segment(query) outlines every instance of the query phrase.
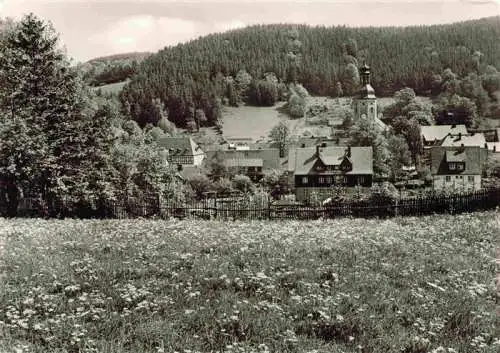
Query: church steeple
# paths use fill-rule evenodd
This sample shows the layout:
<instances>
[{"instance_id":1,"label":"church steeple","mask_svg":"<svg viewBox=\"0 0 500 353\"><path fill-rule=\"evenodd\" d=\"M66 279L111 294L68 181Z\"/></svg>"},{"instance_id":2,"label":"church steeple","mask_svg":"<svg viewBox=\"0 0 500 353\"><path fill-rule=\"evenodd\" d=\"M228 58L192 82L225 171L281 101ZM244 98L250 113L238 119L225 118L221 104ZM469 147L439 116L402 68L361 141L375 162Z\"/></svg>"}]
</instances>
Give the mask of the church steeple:
<instances>
[{"instance_id":1,"label":"church steeple","mask_svg":"<svg viewBox=\"0 0 500 353\"><path fill-rule=\"evenodd\" d=\"M353 102L354 106L354 111L356 119L367 118L372 121L377 117L377 105L376 100L375 91L371 85L370 80L371 70L369 66L365 62L359 69L361 80L361 86L356 95Z\"/></svg>"},{"instance_id":2,"label":"church steeple","mask_svg":"<svg viewBox=\"0 0 500 353\"><path fill-rule=\"evenodd\" d=\"M362 85L370 85L370 68L365 62L362 67L360 69L360 75L362 79Z\"/></svg>"}]
</instances>

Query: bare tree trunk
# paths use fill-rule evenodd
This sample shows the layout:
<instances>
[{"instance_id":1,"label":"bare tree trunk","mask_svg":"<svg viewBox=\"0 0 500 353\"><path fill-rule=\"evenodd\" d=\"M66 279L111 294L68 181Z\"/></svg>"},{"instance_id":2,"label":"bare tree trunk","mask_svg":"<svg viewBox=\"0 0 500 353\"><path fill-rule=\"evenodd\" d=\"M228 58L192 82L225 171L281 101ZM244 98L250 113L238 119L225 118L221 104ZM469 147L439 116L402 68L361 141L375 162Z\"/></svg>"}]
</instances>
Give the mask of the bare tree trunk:
<instances>
[{"instance_id":1,"label":"bare tree trunk","mask_svg":"<svg viewBox=\"0 0 500 353\"><path fill-rule=\"evenodd\" d=\"M5 197L7 209L6 209L8 217L16 217L18 213L19 198L20 194L14 178L11 177L6 179L5 192Z\"/></svg>"}]
</instances>

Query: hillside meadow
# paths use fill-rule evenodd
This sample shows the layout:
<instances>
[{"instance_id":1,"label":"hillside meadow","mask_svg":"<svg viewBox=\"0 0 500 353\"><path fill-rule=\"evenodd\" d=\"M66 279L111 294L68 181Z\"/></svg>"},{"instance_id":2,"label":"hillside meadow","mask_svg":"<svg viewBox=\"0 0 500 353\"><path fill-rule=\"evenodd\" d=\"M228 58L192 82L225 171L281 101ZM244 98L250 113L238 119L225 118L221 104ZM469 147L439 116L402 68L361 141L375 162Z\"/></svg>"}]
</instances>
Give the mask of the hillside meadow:
<instances>
[{"instance_id":1,"label":"hillside meadow","mask_svg":"<svg viewBox=\"0 0 500 353\"><path fill-rule=\"evenodd\" d=\"M346 219L305 222L235 222L160 220L68 220L0 219L2 284L0 288L0 352L6 352L315 352L404 352L408 353L439 352L498 352L500 343L495 312L495 268L494 245L498 232L498 215L495 211L455 216L435 216L386 220Z\"/></svg>"},{"instance_id":2,"label":"hillside meadow","mask_svg":"<svg viewBox=\"0 0 500 353\"><path fill-rule=\"evenodd\" d=\"M246 105L238 107L231 107L225 106L222 113L223 133L224 137L249 137L256 141L266 141L272 128L281 121L286 121L290 129L290 134L292 138L297 138L305 135L310 136L323 136L331 134L331 127L327 125L314 123L311 122L315 117L292 119L286 114L286 102L280 102L271 107L259 107ZM342 118L337 117L342 109L350 108L350 104L351 98L342 98L338 99L322 96L315 96L306 98L306 103L307 107L316 106L324 106L327 112L315 118L320 118L323 116L328 117L332 124L337 125L342 124ZM377 98L377 102L380 112L395 101L392 97ZM430 98L421 96L417 96L417 102L425 104L431 104ZM205 129L209 134L212 129Z\"/></svg>"},{"instance_id":3,"label":"hillside meadow","mask_svg":"<svg viewBox=\"0 0 500 353\"><path fill-rule=\"evenodd\" d=\"M128 80L124 81L108 84L92 88L96 91L100 91L104 94L110 94L118 96L122 90L125 85L130 81Z\"/></svg>"}]
</instances>

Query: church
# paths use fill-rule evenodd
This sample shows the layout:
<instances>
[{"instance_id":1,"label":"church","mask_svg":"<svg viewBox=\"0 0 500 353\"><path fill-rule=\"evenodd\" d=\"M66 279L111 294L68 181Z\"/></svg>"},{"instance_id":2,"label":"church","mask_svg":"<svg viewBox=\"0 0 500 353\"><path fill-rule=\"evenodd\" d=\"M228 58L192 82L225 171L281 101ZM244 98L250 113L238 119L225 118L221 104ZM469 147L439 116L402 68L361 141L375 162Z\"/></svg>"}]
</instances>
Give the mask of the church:
<instances>
[{"instance_id":1,"label":"church","mask_svg":"<svg viewBox=\"0 0 500 353\"><path fill-rule=\"evenodd\" d=\"M369 66L365 64L360 69L361 87L358 91L353 100L354 120L358 121L361 119L367 119L372 123L374 128L383 131L388 131L388 126L379 119L377 109L377 100L374 89L371 85L370 80L371 71Z\"/></svg>"}]
</instances>

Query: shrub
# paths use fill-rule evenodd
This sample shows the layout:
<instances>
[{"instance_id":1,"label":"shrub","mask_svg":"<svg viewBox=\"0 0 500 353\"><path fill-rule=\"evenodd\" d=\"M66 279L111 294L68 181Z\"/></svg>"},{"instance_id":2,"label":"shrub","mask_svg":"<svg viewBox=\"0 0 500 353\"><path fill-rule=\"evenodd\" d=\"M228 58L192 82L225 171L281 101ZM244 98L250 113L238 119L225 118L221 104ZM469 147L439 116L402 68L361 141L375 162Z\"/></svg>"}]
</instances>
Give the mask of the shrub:
<instances>
[{"instance_id":1,"label":"shrub","mask_svg":"<svg viewBox=\"0 0 500 353\"><path fill-rule=\"evenodd\" d=\"M237 175L233 178L232 183L232 187L233 185L234 189L239 190L245 193L249 192L253 192L255 190L255 186L252 181L248 176L244 175Z\"/></svg>"},{"instance_id":2,"label":"shrub","mask_svg":"<svg viewBox=\"0 0 500 353\"><path fill-rule=\"evenodd\" d=\"M196 196L198 198L199 198L203 197L204 193L212 191L214 191L215 187L214 183L204 174L197 174L199 175L194 175L189 177L188 180L188 184Z\"/></svg>"},{"instance_id":3,"label":"shrub","mask_svg":"<svg viewBox=\"0 0 500 353\"><path fill-rule=\"evenodd\" d=\"M216 192L222 194L229 193L233 191L234 191L233 186L233 185L230 179L223 177L224 178L220 178L216 183L215 181L214 187Z\"/></svg>"}]
</instances>

